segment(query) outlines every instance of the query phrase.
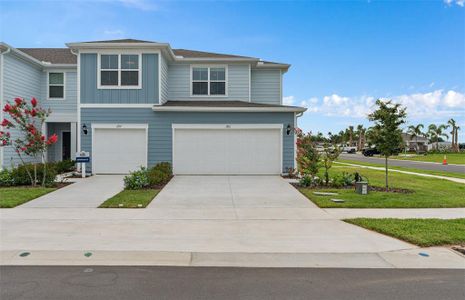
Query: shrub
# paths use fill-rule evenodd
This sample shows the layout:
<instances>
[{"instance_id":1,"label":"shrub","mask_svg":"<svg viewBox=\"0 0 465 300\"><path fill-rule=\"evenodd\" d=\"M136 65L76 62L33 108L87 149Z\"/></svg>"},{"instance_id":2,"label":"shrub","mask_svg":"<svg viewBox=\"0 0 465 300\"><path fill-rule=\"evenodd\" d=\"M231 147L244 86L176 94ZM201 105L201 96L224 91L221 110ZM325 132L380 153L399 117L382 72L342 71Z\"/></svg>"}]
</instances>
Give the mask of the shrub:
<instances>
[{"instance_id":1,"label":"shrub","mask_svg":"<svg viewBox=\"0 0 465 300\"><path fill-rule=\"evenodd\" d=\"M37 175L38 184L40 184L43 177L44 166L41 162L37 164L29 164L21 165L11 170L11 175L14 181L14 185L31 185L32 183L30 178L28 174L28 170L32 174L34 174L34 168L36 169ZM57 173L53 163L47 163L46 168L46 175L44 184L47 186L51 186L54 185Z\"/></svg>"},{"instance_id":2,"label":"shrub","mask_svg":"<svg viewBox=\"0 0 465 300\"><path fill-rule=\"evenodd\" d=\"M300 186L307 187L320 185L323 181L319 176L304 175L300 180L299 182Z\"/></svg>"},{"instance_id":3,"label":"shrub","mask_svg":"<svg viewBox=\"0 0 465 300\"><path fill-rule=\"evenodd\" d=\"M73 171L75 170L75 161L71 160L62 160L64 161L55 162L54 165L57 173L60 174Z\"/></svg>"},{"instance_id":4,"label":"shrub","mask_svg":"<svg viewBox=\"0 0 465 300\"><path fill-rule=\"evenodd\" d=\"M337 174L332 177L331 184L334 187L343 187L353 185L354 183L353 175L350 174L345 172L341 172L343 173Z\"/></svg>"},{"instance_id":5,"label":"shrub","mask_svg":"<svg viewBox=\"0 0 465 300\"><path fill-rule=\"evenodd\" d=\"M14 183L14 179L12 175L12 172L6 169L0 171L0 186L6 187L9 186L13 186L15 182Z\"/></svg>"},{"instance_id":6,"label":"shrub","mask_svg":"<svg viewBox=\"0 0 465 300\"><path fill-rule=\"evenodd\" d=\"M148 172L146 168L141 166L140 170L135 171L124 177L124 183L125 189L133 190L145 188L149 186Z\"/></svg>"},{"instance_id":7,"label":"shrub","mask_svg":"<svg viewBox=\"0 0 465 300\"><path fill-rule=\"evenodd\" d=\"M160 171L168 175L172 175L172 168L170 163L168 162L162 162L157 164L151 169L155 169Z\"/></svg>"}]
</instances>

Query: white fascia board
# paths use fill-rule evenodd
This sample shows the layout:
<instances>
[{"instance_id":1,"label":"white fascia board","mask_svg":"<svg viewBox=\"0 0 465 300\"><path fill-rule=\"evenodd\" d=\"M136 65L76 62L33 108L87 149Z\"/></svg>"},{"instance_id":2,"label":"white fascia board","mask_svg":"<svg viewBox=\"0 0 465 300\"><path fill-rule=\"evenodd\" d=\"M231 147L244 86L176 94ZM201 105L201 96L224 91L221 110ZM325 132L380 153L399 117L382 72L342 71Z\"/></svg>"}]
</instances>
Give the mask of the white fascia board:
<instances>
[{"instance_id":1,"label":"white fascia board","mask_svg":"<svg viewBox=\"0 0 465 300\"><path fill-rule=\"evenodd\" d=\"M172 124L172 128L175 129L281 129L283 128L283 124Z\"/></svg>"},{"instance_id":2,"label":"white fascia board","mask_svg":"<svg viewBox=\"0 0 465 300\"><path fill-rule=\"evenodd\" d=\"M91 123L91 125L90 125L92 129L143 129L147 130L148 128L148 123L142 124L120 123Z\"/></svg>"},{"instance_id":3,"label":"white fascia board","mask_svg":"<svg viewBox=\"0 0 465 300\"><path fill-rule=\"evenodd\" d=\"M44 63L42 64L45 69L50 68L58 68L63 69L76 70L77 68L77 64L56 64Z\"/></svg>"},{"instance_id":4,"label":"white fascia board","mask_svg":"<svg viewBox=\"0 0 465 300\"><path fill-rule=\"evenodd\" d=\"M181 106L177 107L171 106L153 106L152 109L153 111L164 112L162 111L179 112L303 112L308 109L301 107L189 107Z\"/></svg>"},{"instance_id":5,"label":"white fascia board","mask_svg":"<svg viewBox=\"0 0 465 300\"><path fill-rule=\"evenodd\" d=\"M158 104L153 103L151 104L112 104L92 103L81 103L80 106L82 108L153 108L153 106Z\"/></svg>"}]
</instances>

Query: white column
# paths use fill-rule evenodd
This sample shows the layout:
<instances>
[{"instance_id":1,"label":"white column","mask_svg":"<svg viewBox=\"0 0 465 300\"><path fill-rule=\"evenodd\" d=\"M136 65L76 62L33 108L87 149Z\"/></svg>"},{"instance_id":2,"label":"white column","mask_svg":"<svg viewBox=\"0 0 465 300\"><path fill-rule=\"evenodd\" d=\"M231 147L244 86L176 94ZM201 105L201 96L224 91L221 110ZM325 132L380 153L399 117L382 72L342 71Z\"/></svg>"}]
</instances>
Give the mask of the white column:
<instances>
[{"instance_id":1,"label":"white column","mask_svg":"<svg viewBox=\"0 0 465 300\"><path fill-rule=\"evenodd\" d=\"M76 122L71 122L70 125L70 135L71 143L70 148L71 154L71 158L73 161L76 157L77 147L77 137L78 133L77 124Z\"/></svg>"}]
</instances>

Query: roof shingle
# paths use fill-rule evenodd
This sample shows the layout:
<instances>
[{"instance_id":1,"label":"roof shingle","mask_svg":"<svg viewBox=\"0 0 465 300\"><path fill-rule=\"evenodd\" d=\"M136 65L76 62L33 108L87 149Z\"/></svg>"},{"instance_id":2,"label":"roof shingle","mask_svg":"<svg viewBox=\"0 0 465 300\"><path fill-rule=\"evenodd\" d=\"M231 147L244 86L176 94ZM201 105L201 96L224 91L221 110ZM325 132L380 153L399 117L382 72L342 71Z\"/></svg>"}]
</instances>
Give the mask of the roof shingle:
<instances>
[{"instance_id":1,"label":"roof shingle","mask_svg":"<svg viewBox=\"0 0 465 300\"><path fill-rule=\"evenodd\" d=\"M73 54L69 48L19 48L17 49L31 56L40 61L44 62L48 62L54 64L77 64L77 57Z\"/></svg>"}]
</instances>

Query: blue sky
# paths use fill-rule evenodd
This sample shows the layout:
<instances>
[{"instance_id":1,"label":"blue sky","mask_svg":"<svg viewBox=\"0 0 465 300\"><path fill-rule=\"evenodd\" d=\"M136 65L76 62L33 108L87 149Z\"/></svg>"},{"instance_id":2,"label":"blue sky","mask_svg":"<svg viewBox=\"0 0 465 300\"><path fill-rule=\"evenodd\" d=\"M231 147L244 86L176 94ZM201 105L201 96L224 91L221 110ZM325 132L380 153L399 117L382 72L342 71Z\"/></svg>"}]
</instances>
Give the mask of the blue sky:
<instances>
[{"instance_id":1,"label":"blue sky","mask_svg":"<svg viewBox=\"0 0 465 300\"><path fill-rule=\"evenodd\" d=\"M391 98L407 106L411 123L421 122L425 124L446 122L449 117L454 117L462 127L461 140L465 139L465 14L464 0L413 1L409 2L379 1L191 1L99 0L87 1L0 1L0 39L16 47L63 47L65 42L121 38L136 38L170 43L174 47L253 56L268 60L290 63L292 67L284 78L284 99L287 104L308 106L308 111L299 121L304 130L337 132L349 125L368 124L365 115L371 111L375 98Z\"/></svg>"}]
</instances>

